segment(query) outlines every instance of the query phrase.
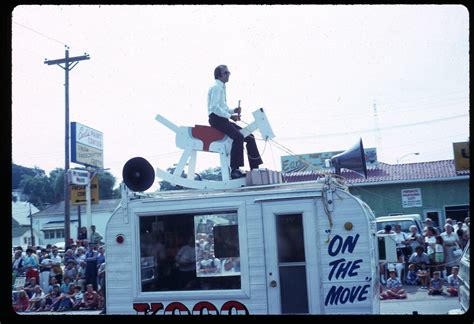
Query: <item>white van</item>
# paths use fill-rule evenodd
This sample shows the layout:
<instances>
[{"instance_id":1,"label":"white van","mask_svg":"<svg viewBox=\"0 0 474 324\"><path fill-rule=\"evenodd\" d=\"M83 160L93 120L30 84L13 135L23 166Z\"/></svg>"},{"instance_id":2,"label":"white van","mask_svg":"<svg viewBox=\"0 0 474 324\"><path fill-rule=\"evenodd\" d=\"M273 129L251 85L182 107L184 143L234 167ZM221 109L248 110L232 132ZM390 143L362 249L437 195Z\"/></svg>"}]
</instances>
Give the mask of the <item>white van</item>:
<instances>
[{"instance_id":1,"label":"white van","mask_svg":"<svg viewBox=\"0 0 474 324\"><path fill-rule=\"evenodd\" d=\"M469 309L470 296L469 298L470 292L470 244L469 241L465 248L459 265L459 269L458 276L460 280L459 296L459 300L462 311L465 312Z\"/></svg>"},{"instance_id":2,"label":"white van","mask_svg":"<svg viewBox=\"0 0 474 324\"><path fill-rule=\"evenodd\" d=\"M369 207L335 180L319 181L252 186L222 190L199 190L161 191L151 194L132 193L122 183L122 201L108 221L105 234L107 249L106 305L108 314L170 315L181 314L380 314L379 287L379 264L376 249L377 243L375 218Z\"/></svg>"},{"instance_id":3,"label":"white van","mask_svg":"<svg viewBox=\"0 0 474 324\"><path fill-rule=\"evenodd\" d=\"M395 224L401 225L401 231L406 233L410 233L409 229L411 225L417 226L418 233L421 234L423 233L423 223L420 214L402 214L404 215L384 216L376 217L377 230L383 230L386 225L391 225L393 231Z\"/></svg>"}]
</instances>

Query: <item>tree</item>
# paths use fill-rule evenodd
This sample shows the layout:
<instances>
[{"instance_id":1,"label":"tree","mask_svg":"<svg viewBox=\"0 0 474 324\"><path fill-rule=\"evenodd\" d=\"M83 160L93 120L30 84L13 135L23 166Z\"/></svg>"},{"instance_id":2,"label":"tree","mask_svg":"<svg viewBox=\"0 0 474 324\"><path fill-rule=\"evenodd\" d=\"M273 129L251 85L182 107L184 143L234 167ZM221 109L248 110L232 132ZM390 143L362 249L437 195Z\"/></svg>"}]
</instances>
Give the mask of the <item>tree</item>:
<instances>
[{"instance_id":1,"label":"tree","mask_svg":"<svg viewBox=\"0 0 474 324\"><path fill-rule=\"evenodd\" d=\"M202 179L218 181L221 181L222 179L221 168L219 167L212 167L214 168L209 168L205 170L198 174L200 175Z\"/></svg>"},{"instance_id":2,"label":"tree","mask_svg":"<svg viewBox=\"0 0 474 324\"><path fill-rule=\"evenodd\" d=\"M164 180L163 180L159 182L160 186L160 191L180 190L184 189L183 187L179 186L175 186L168 182ZM169 173L173 173L176 167L174 166L175 167L170 167L165 170ZM182 176L182 177L186 177L185 173L183 171Z\"/></svg>"},{"instance_id":3,"label":"tree","mask_svg":"<svg viewBox=\"0 0 474 324\"><path fill-rule=\"evenodd\" d=\"M29 168L18 165L17 165L13 163L12 166L12 189L15 189L20 188L20 182L22 179L22 175L25 175L34 176L38 174L41 174L41 171L44 175L44 171L40 169L37 167L33 168Z\"/></svg>"},{"instance_id":4,"label":"tree","mask_svg":"<svg viewBox=\"0 0 474 324\"><path fill-rule=\"evenodd\" d=\"M199 173L194 179L197 180L204 179L206 180L221 181L222 177L221 176L221 168L219 167L212 167L214 168L209 168ZM183 187L179 186L175 186L170 183L166 181L163 180L159 182L161 191L174 190L180 190L184 189ZM171 173L174 172L175 168L176 167L171 167L167 168L167 173ZM181 177L185 178L186 176L187 175L183 172Z\"/></svg>"},{"instance_id":5,"label":"tree","mask_svg":"<svg viewBox=\"0 0 474 324\"><path fill-rule=\"evenodd\" d=\"M29 196L29 201L41 210L51 204L54 204L64 200L64 169L57 168L50 172L49 177L45 174L44 170L37 168L28 168L18 165L12 164L12 172L15 176L12 180L12 188L18 188L22 189L23 193ZM107 171L99 175L99 199L103 199L120 198L120 189L113 190L116 181L115 177Z\"/></svg>"},{"instance_id":6,"label":"tree","mask_svg":"<svg viewBox=\"0 0 474 324\"><path fill-rule=\"evenodd\" d=\"M110 199L114 198L114 192L113 188L115 184L116 180L114 176L110 173L106 171L103 173L98 175L99 179L99 199Z\"/></svg>"},{"instance_id":7,"label":"tree","mask_svg":"<svg viewBox=\"0 0 474 324\"><path fill-rule=\"evenodd\" d=\"M56 169L50 172L50 177L52 185L53 192L54 198L54 203L56 203L64 200L64 169L60 168L56 168Z\"/></svg>"},{"instance_id":8,"label":"tree","mask_svg":"<svg viewBox=\"0 0 474 324\"><path fill-rule=\"evenodd\" d=\"M45 208L50 204L54 202L54 196L52 187L50 179L43 174L41 175L37 175L33 176L25 174L23 175L19 185L22 190L24 194L27 194L29 198L29 202L36 206L37 208L41 210Z\"/></svg>"}]
</instances>

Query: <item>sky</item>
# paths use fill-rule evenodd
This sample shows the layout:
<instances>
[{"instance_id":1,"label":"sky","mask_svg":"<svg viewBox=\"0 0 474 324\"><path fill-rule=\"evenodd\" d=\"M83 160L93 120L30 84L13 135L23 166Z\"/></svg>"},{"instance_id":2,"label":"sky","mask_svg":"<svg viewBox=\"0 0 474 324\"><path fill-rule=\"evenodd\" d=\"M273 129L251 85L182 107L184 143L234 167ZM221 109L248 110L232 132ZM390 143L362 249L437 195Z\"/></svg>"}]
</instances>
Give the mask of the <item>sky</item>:
<instances>
[{"instance_id":1,"label":"sky","mask_svg":"<svg viewBox=\"0 0 474 324\"><path fill-rule=\"evenodd\" d=\"M78 63L69 73L69 119L103 133L104 166L121 182L123 165L132 157L143 156L154 166L164 170L179 161L182 150L176 147L174 133L154 119L158 113L179 126L207 125L207 91L214 82L213 71L217 65L226 64L231 73L227 88L227 102L232 109L241 101L243 122L251 123L253 110L263 107L274 131L276 143L256 141L265 162L261 167L281 171L280 157L292 152L298 154L346 150L362 138L365 148L376 148L378 161L393 164L453 159L453 143L469 141L469 16L466 7L458 5L111 5L23 5L15 7L12 16L12 162L27 167L39 167L48 173L56 168L64 168L65 144L65 72L60 66L43 64L45 60L64 58L67 45L70 57L88 54L90 59ZM196 171L219 166L218 154L198 152ZM150 190L157 189L158 178ZM74 162L70 167L82 167Z\"/></svg>"}]
</instances>

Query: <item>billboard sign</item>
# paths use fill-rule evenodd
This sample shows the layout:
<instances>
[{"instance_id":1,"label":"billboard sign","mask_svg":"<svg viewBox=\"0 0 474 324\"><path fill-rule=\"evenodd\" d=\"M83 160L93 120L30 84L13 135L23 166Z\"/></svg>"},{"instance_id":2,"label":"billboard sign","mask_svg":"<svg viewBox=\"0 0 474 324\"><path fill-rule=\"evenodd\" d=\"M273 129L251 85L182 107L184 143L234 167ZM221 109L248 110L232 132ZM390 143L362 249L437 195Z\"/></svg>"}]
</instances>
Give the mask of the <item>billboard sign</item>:
<instances>
[{"instance_id":1,"label":"billboard sign","mask_svg":"<svg viewBox=\"0 0 474 324\"><path fill-rule=\"evenodd\" d=\"M103 133L91 128L76 122L71 122L71 161L75 163L98 168L103 168Z\"/></svg>"},{"instance_id":2,"label":"billboard sign","mask_svg":"<svg viewBox=\"0 0 474 324\"><path fill-rule=\"evenodd\" d=\"M314 170L323 169L327 169L325 162L326 159L329 159L335 155L344 152L342 151L334 151L330 152L315 153L307 154L303 154L291 156L281 156L281 166L282 172L293 172ZM365 158L367 167L372 166L376 166L378 162L376 148L368 148L364 150Z\"/></svg>"}]
</instances>

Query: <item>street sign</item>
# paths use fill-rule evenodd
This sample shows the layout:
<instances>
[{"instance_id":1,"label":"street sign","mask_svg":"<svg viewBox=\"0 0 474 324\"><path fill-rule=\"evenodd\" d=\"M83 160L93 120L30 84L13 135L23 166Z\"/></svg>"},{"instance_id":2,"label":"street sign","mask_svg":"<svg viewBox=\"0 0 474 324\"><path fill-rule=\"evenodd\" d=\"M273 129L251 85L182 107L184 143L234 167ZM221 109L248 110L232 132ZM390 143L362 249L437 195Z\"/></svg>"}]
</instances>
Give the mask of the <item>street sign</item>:
<instances>
[{"instance_id":1,"label":"street sign","mask_svg":"<svg viewBox=\"0 0 474 324\"><path fill-rule=\"evenodd\" d=\"M89 178L89 172L86 170L81 170L69 169L67 173L68 179L68 183L74 185L87 185Z\"/></svg>"},{"instance_id":2,"label":"street sign","mask_svg":"<svg viewBox=\"0 0 474 324\"><path fill-rule=\"evenodd\" d=\"M71 122L71 161L80 164L87 166L92 166L98 168L103 168L103 133L76 122Z\"/></svg>"},{"instance_id":3,"label":"street sign","mask_svg":"<svg viewBox=\"0 0 474 324\"><path fill-rule=\"evenodd\" d=\"M86 204L86 186L82 185L71 185L70 190L71 202L76 205L81 204ZM91 203L96 204L99 202L99 185L98 176L94 176L91 183Z\"/></svg>"}]
</instances>

